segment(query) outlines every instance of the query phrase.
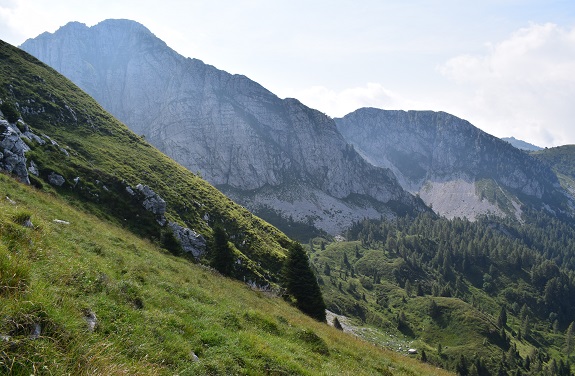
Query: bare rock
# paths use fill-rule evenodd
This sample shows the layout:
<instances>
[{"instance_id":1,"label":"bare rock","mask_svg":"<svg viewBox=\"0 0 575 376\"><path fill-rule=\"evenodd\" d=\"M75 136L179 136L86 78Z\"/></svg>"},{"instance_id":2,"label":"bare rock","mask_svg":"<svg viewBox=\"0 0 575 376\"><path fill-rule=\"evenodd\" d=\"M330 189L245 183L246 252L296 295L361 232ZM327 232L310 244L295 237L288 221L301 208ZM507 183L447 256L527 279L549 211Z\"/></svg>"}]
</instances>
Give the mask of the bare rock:
<instances>
[{"instance_id":1,"label":"bare rock","mask_svg":"<svg viewBox=\"0 0 575 376\"><path fill-rule=\"evenodd\" d=\"M51 185L60 187L61 186L65 183L65 181L64 177L60 175L55 173L56 172L51 172L48 177L48 181Z\"/></svg>"},{"instance_id":2,"label":"bare rock","mask_svg":"<svg viewBox=\"0 0 575 376\"><path fill-rule=\"evenodd\" d=\"M183 227L173 222L169 222L168 226L172 231L174 235L181 245L183 251L187 253L191 253L195 258L199 258L205 253L206 247L206 242L203 236L188 228Z\"/></svg>"}]
</instances>

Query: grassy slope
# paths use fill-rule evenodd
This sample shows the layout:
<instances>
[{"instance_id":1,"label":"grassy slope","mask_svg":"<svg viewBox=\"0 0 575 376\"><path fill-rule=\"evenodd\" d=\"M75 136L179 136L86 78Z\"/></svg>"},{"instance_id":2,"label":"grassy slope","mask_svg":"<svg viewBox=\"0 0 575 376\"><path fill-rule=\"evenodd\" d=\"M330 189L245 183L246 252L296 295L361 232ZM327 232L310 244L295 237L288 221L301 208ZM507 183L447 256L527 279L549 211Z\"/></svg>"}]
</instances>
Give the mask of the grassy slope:
<instances>
[{"instance_id":1,"label":"grassy slope","mask_svg":"<svg viewBox=\"0 0 575 376\"><path fill-rule=\"evenodd\" d=\"M231 237L237 252L245 255L244 270L239 273L251 279L276 281L275 277L281 266L288 238L272 226L252 215L242 207L234 203L206 182L188 171L155 149L102 109L95 101L58 73L22 51L0 41L0 99L19 104L23 119L37 135L45 134L59 143L57 147L50 144L42 145L30 142L32 149L26 156L40 167L40 178L33 179L33 183L49 191L55 190L79 207L151 239L160 239L162 230L151 215L133 202L125 189L126 185L135 186L140 183L147 185L167 201L167 218L199 232L209 239L211 235L211 225L216 222L222 223ZM46 184L47 176L53 171L65 176L67 183L59 189ZM79 185L72 184L75 177L80 177ZM61 149L66 149L70 156L65 156Z\"/></svg>"},{"instance_id":2,"label":"grassy slope","mask_svg":"<svg viewBox=\"0 0 575 376\"><path fill-rule=\"evenodd\" d=\"M251 290L241 283L222 277L208 269L172 255L127 231L70 206L51 193L41 193L0 174L0 286L13 286L9 288L0 287L0 335L11 337L0 339L0 373L5 374L67 374L113 375L130 374L278 374L367 375L371 374L426 375L441 375L445 372L366 343L304 316L282 300ZM98 317L98 324L94 332L90 332L84 317L90 310ZM42 329L38 339L29 338L37 323ZM20 224L29 216L35 228L26 228ZM54 223L54 219L67 220L69 225ZM193 354L198 355L199 361L193 361Z\"/></svg>"},{"instance_id":3,"label":"grassy slope","mask_svg":"<svg viewBox=\"0 0 575 376\"><path fill-rule=\"evenodd\" d=\"M462 353L469 361L479 355L494 373L509 347L501 339L496 322L500 307L497 299L466 283L466 288L475 296L476 304L472 305L454 297L417 296L414 288L409 296L405 289L397 284L394 272L408 269L404 260L381 251L364 249L359 241L330 243L320 250L320 238L313 242L314 251L311 258L322 281L322 290L328 309L353 318L358 332L367 340L404 353L411 347L425 349L428 360L433 363L442 364L452 369ZM541 347L554 357L565 356L561 352L564 342L562 334L552 333L547 322L536 322L533 329L533 340L518 339L515 333L521 328L521 319L508 311L508 324L505 331L507 336L516 346L521 357L532 354L535 347ZM362 271L366 268L376 268L381 278L380 283L373 283L372 277L362 277ZM430 314L431 299L438 305L438 314L432 318ZM353 277L344 264L344 252L355 272ZM400 327L397 319L403 313L406 323ZM421 275L409 277L425 281L430 276ZM325 264L330 264L330 276L325 274ZM443 349L440 355L436 349L440 343ZM356 258L356 248L360 257ZM503 281L511 285L513 281ZM364 282L368 279L372 284Z\"/></svg>"},{"instance_id":4,"label":"grassy slope","mask_svg":"<svg viewBox=\"0 0 575 376\"><path fill-rule=\"evenodd\" d=\"M563 187L571 192L575 192L575 145L566 145L557 147L544 149L530 153L535 157L550 165L557 174Z\"/></svg>"}]
</instances>

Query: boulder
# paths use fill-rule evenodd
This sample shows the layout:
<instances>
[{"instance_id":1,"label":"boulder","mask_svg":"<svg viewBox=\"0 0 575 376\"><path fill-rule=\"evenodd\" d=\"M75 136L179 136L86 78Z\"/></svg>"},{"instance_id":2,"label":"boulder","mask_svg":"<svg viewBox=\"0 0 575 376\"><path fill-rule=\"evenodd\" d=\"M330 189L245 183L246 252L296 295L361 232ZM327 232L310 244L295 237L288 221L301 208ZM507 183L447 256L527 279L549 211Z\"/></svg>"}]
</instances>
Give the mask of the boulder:
<instances>
[{"instance_id":1,"label":"boulder","mask_svg":"<svg viewBox=\"0 0 575 376\"><path fill-rule=\"evenodd\" d=\"M149 187L145 185L139 184L135 187L144 197L142 204L146 210L147 210L158 216L158 223L163 226L166 224L166 220L164 216L166 209L166 201Z\"/></svg>"},{"instance_id":2,"label":"boulder","mask_svg":"<svg viewBox=\"0 0 575 376\"><path fill-rule=\"evenodd\" d=\"M172 231L175 237L180 243L183 251L187 253L191 253L195 258L201 257L205 252L206 246L206 242L203 236L188 228L183 227L178 224L173 222L169 222L168 226Z\"/></svg>"},{"instance_id":3,"label":"boulder","mask_svg":"<svg viewBox=\"0 0 575 376\"><path fill-rule=\"evenodd\" d=\"M49 176L48 177L48 181L51 185L60 187L61 186L65 183L65 181L64 177L60 175L55 173L56 172L51 172Z\"/></svg>"}]
</instances>

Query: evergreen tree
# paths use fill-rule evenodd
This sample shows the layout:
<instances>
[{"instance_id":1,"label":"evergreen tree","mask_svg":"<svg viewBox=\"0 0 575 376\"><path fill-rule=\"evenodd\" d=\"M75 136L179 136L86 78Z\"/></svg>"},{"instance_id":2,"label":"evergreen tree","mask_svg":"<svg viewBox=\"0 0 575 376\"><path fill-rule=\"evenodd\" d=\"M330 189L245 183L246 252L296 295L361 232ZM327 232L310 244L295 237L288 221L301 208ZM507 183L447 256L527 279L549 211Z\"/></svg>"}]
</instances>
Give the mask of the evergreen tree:
<instances>
[{"instance_id":1,"label":"evergreen tree","mask_svg":"<svg viewBox=\"0 0 575 376\"><path fill-rule=\"evenodd\" d=\"M567 355L570 355L573 349L573 330L574 322L571 322L566 332L565 339L565 348Z\"/></svg>"},{"instance_id":2,"label":"evergreen tree","mask_svg":"<svg viewBox=\"0 0 575 376\"><path fill-rule=\"evenodd\" d=\"M214 229L212 249L211 260L211 265L222 274L228 276L232 274L234 263L234 254L228 243L228 237L223 227L217 224Z\"/></svg>"},{"instance_id":3,"label":"evergreen tree","mask_svg":"<svg viewBox=\"0 0 575 376\"><path fill-rule=\"evenodd\" d=\"M507 315L506 310L504 306L502 306L498 317L498 326L501 327L505 327L507 323Z\"/></svg>"},{"instance_id":4,"label":"evergreen tree","mask_svg":"<svg viewBox=\"0 0 575 376\"><path fill-rule=\"evenodd\" d=\"M326 307L316 278L310 266L309 260L302 246L298 243L292 243L288 250L288 255L283 268L283 280L288 293L295 298L297 307L306 314L319 321L325 322L326 319L325 312Z\"/></svg>"},{"instance_id":5,"label":"evergreen tree","mask_svg":"<svg viewBox=\"0 0 575 376\"><path fill-rule=\"evenodd\" d=\"M334 317L333 324L334 328L339 329L337 330L342 330L343 332L343 328L338 318L336 317Z\"/></svg>"}]
</instances>

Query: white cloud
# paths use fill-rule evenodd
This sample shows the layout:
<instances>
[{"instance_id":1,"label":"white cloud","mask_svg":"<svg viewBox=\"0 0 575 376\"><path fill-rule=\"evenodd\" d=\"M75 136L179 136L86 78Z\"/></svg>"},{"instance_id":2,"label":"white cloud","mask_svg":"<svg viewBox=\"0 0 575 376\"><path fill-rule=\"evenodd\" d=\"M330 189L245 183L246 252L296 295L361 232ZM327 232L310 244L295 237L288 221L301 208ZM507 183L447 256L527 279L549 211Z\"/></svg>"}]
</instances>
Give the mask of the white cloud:
<instances>
[{"instance_id":1,"label":"white cloud","mask_svg":"<svg viewBox=\"0 0 575 376\"><path fill-rule=\"evenodd\" d=\"M542 146L550 146L568 143L575 143L575 129L574 125L575 113L575 78L575 27L567 30L549 22L548 24L534 24L513 33L508 39L493 45L488 45L488 52L481 56L462 55L451 59L438 69L442 74L457 84L458 91L463 94L453 98L455 103L466 117L476 125L497 136L514 136Z\"/></svg>"},{"instance_id":2,"label":"white cloud","mask_svg":"<svg viewBox=\"0 0 575 376\"><path fill-rule=\"evenodd\" d=\"M322 111L333 117L341 117L359 108L366 107L373 107L385 109L408 109L413 107L414 103L405 99L400 95L386 88L378 83L368 83L364 86L354 87L345 89L338 91L329 89L323 86L315 86L299 90L287 90L287 96L296 98L309 107L317 109Z\"/></svg>"}]
</instances>

